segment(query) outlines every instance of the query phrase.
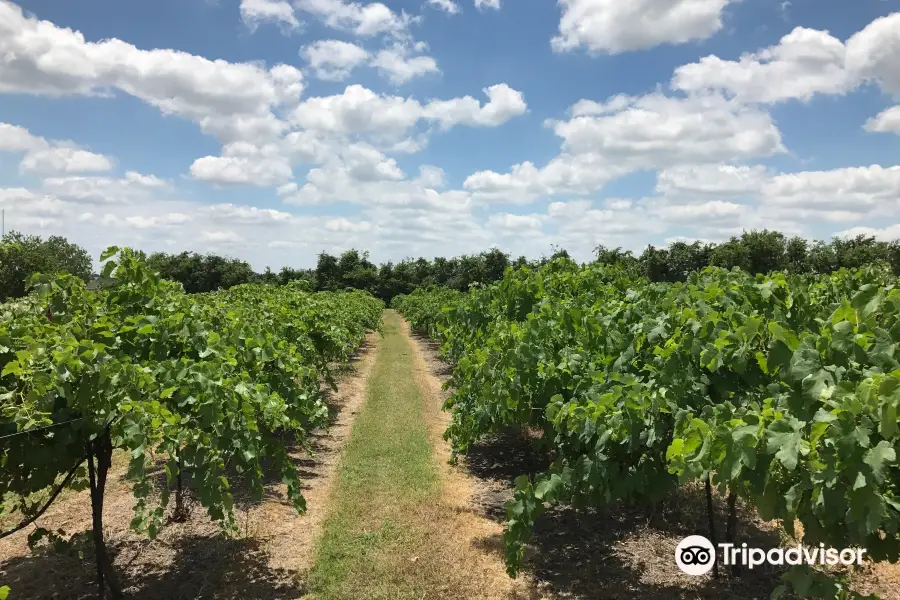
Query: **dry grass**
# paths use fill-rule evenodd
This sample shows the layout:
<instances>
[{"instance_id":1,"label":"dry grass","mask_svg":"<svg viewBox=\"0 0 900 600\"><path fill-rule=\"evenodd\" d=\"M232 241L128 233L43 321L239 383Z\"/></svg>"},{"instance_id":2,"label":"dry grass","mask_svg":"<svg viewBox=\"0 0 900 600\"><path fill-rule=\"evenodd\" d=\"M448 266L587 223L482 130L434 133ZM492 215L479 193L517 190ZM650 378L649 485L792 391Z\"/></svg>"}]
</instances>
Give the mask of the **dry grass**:
<instances>
[{"instance_id":1,"label":"dry grass","mask_svg":"<svg viewBox=\"0 0 900 600\"><path fill-rule=\"evenodd\" d=\"M240 534L235 540L224 537L197 503L190 501L190 484L186 481L190 516L185 523L168 523L153 542L130 531L133 497L124 476L128 459L122 454L115 454L107 486L104 509L104 533L128 598L179 600L223 598L263 600L297 599L304 593L304 578L315 536L323 518L338 455L363 398L366 382L374 363L375 352L371 351L379 336L371 333L367 342L339 384L339 391L328 396L333 421L329 430L316 432L310 440L316 456L310 457L302 450L291 452L301 471L309 512L300 517L286 500L284 486L279 480L268 483L263 502L253 503L236 485L235 496ZM34 600L95 598L95 585L92 549L84 546L83 557L46 553L30 554L27 546L28 529L0 541L0 581L12 588L12 598ZM71 534L91 528L89 493L85 492L64 492L38 523L49 529L63 528Z\"/></svg>"}]
</instances>

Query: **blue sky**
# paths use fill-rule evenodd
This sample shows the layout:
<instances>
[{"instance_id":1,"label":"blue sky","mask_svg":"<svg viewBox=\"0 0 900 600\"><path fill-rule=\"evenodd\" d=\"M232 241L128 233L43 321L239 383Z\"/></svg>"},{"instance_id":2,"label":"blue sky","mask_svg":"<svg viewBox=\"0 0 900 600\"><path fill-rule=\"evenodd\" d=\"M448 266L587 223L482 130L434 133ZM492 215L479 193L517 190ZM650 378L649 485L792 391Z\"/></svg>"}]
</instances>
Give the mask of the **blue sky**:
<instances>
[{"instance_id":1,"label":"blue sky","mask_svg":"<svg viewBox=\"0 0 900 600\"><path fill-rule=\"evenodd\" d=\"M636 250L677 239L719 241L746 229L767 227L810 238L864 233L891 240L900 234L900 1L837 2L814 0L560 0L404 0L377 2L334 0L55 1L0 2L0 198L8 229L71 238L96 255L108 244L126 244L152 251L210 251L248 259L255 268L312 265L318 252L364 247L378 261L482 251L492 246L536 258L559 245L585 260L598 243Z\"/></svg>"}]
</instances>

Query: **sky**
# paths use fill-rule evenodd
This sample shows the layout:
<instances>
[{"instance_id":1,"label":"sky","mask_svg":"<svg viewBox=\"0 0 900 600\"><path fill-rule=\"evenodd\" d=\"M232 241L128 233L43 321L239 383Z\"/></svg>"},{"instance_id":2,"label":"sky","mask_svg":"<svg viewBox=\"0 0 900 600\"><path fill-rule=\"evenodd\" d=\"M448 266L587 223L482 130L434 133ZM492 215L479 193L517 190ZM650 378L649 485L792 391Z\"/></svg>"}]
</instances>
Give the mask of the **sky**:
<instances>
[{"instance_id":1,"label":"sky","mask_svg":"<svg viewBox=\"0 0 900 600\"><path fill-rule=\"evenodd\" d=\"M248 260L254 269L315 266L317 253L362 248L375 262L479 252L492 247L536 259L560 247L586 261L598 244L635 251L680 240L722 241L745 230L769 228L815 240L864 233L888 240L900 237L900 0L384 0L82 0L0 1L0 202L7 231L68 237L97 257L108 245L124 245L152 252L212 252Z\"/></svg>"}]
</instances>

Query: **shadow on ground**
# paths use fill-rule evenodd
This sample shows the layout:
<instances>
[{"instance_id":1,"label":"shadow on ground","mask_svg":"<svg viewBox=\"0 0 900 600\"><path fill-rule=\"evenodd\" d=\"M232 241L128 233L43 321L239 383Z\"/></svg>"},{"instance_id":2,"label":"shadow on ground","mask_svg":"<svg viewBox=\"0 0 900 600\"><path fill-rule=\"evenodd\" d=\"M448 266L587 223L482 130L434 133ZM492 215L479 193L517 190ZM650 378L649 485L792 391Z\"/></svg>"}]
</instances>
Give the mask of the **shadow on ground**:
<instances>
[{"instance_id":1,"label":"shadow on ground","mask_svg":"<svg viewBox=\"0 0 900 600\"><path fill-rule=\"evenodd\" d=\"M679 489L653 510L616 505L597 510L577 510L567 507L556 508L543 515L536 523L533 540L526 557L525 571L531 574L542 592L565 598L666 600L674 598L699 598L768 599L777 586L781 571L776 567L758 567L737 576L721 564L719 580L711 576L693 577L680 572L674 562L674 548L682 538L695 533L709 538L705 494L703 486L686 486ZM466 468L476 479L475 510L498 522L505 521L505 502L512 497L513 481L518 475L539 473L549 466L549 459L536 451L531 437L520 432L509 431L485 440L473 447L465 459ZM745 510L739 510L736 543L747 542L750 547L772 548L780 545L777 531L761 523ZM718 541L722 541L727 515L725 499L715 498L715 514ZM478 542L491 551L506 555L500 535Z\"/></svg>"},{"instance_id":2,"label":"shadow on ground","mask_svg":"<svg viewBox=\"0 0 900 600\"><path fill-rule=\"evenodd\" d=\"M167 567L151 568L140 558L141 554L151 551L151 546L143 541L130 541L110 546L126 596L131 600L197 600L214 599L292 600L302 595L303 589L292 573L269 568L264 554L257 542L216 537L187 536L176 540L168 549L172 553ZM84 559L58 554L49 554L15 558L0 565L3 581L12 591L11 597L31 600L84 599L97 597L93 553L87 552Z\"/></svg>"}]
</instances>

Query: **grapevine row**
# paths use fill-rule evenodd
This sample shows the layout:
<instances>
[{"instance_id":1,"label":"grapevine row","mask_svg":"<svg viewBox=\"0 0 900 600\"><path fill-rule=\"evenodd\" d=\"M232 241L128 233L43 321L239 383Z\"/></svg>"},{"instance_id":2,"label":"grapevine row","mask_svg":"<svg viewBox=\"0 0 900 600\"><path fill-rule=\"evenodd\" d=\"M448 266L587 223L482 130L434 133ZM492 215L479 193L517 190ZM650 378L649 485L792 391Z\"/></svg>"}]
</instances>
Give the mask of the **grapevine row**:
<instances>
[{"instance_id":1,"label":"grapevine row","mask_svg":"<svg viewBox=\"0 0 900 600\"><path fill-rule=\"evenodd\" d=\"M94 532L101 582L104 577L115 597L121 593L101 538L103 490L114 448L128 451L128 475L135 497L133 528L154 537L163 523L172 488L178 489L176 503L180 510L182 470L189 473L198 502L227 530L235 530L232 493L235 476L242 480L257 499L263 497L263 465L271 465L286 485L288 497L299 512L306 508L296 467L286 451L290 442L306 447L307 432L327 424L328 411L319 384L323 380L333 383L332 370L345 363L364 341L367 330L379 329L384 303L363 292L309 294L300 283L280 287L246 284L221 292L187 296L180 284L162 280L132 250L112 248L101 257L110 286L98 291L88 290L80 279L68 275L35 276L33 295L0 308L0 440L0 514L15 511L28 518L41 508L46 490L58 486L63 477L75 489L90 487L95 517ZM163 463L170 487L154 491L149 472L155 461ZM37 528L30 538L33 543L51 533Z\"/></svg>"},{"instance_id":2,"label":"grapevine row","mask_svg":"<svg viewBox=\"0 0 900 600\"><path fill-rule=\"evenodd\" d=\"M413 316L442 341L444 356L455 367L449 385L455 390L446 403L453 416L446 434L460 453L484 436L512 425L541 429L555 459L547 473L517 478L515 497L507 507L506 541L508 570L517 573L536 518L553 503L598 506L614 501L655 502L680 483L710 478L711 484L755 507L763 519L778 519L792 535L795 520L802 524L804 544L864 547L875 561L900 559L900 484L898 412L900 408L900 293L889 270L875 267L823 276L754 275L709 267L678 284L653 283L619 269L560 260L538 269L509 270L502 281L451 300L435 311L435 294L422 291L399 300L398 309ZM788 572L787 580L800 595L846 597L852 593L839 581L802 567Z\"/></svg>"}]
</instances>

